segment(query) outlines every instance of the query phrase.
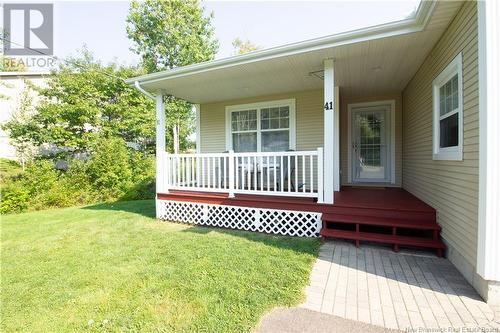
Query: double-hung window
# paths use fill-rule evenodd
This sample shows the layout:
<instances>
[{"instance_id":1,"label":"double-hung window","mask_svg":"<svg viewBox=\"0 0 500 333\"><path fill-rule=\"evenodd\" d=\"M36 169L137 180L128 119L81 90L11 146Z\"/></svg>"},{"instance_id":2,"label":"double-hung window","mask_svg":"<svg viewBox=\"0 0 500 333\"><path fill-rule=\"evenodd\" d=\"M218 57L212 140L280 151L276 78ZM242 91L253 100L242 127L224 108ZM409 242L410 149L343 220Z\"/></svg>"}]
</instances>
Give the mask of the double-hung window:
<instances>
[{"instance_id":1,"label":"double-hung window","mask_svg":"<svg viewBox=\"0 0 500 333\"><path fill-rule=\"evenodd\" d=\"M438 76L433 83L433 159L438 160L462 160L463 130L462 68L462 57L460 53Z\"/></svg>"},{"instance_id":2,"label":"double-hung window","mask_svg":"<svg viewBox=\"0 0 500 333\"><path fill-rule=\"evenodd\" d=\"M295 148L295 102L292 98L291 100L285 100L230 106L226 107L226 145L227 149L232 149L236 152L261 152L284 151Z\"/></svg>"}]
</instances>

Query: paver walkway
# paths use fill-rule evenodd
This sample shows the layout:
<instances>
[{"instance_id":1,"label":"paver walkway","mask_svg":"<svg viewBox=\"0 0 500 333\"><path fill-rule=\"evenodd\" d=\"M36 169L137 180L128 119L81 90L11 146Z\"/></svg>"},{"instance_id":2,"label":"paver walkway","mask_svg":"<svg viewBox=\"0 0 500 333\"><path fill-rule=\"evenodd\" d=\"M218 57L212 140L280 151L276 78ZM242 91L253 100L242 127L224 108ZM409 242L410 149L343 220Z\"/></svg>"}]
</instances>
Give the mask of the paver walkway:
<instances>
[{"instance_id":1,"label":"paver walkway","mask_svg":"<svg viewBox=\"0 0 500 333\"><path fill-rule=\"evenodd\" d=\"M436 257L431 254L395 253L391 250L379 247L364 245L359 248L343 241L330 241L322 245L319 256L311 273L310 284L306 289L306 302L300 306L308 309L389 328L404 330L412 329L424 331L439 329L480 327L492 331L500 332L499 316L488 306L448 260Z\"/></svg>"}]
</instances>

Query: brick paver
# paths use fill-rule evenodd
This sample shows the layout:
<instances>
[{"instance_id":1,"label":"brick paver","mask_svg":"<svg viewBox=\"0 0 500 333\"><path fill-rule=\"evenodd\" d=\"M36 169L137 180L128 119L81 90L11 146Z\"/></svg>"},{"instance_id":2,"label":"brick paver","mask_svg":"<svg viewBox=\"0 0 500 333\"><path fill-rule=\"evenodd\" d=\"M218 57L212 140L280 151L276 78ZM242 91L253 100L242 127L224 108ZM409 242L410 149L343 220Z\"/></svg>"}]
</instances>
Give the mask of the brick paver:
<instances>
[{"instance_id":1,"label":"brick paver","mask_svg":"<svg viewBox=\"0 0 500 333\"><path fill-rule=\"evenodd\" d=\"M306 289L307 300L301 307L324 313L395 329L406 330L410 329L445 330L452 328L480 328L500 331L499 317L479 296L448 260L430 255L401 252L397 253L382 247L364 246L357 248L349 243L338 241L331 241L323 244L320 250L319 256L312 270L310 284Z\"/></svg>"}]
</instances>

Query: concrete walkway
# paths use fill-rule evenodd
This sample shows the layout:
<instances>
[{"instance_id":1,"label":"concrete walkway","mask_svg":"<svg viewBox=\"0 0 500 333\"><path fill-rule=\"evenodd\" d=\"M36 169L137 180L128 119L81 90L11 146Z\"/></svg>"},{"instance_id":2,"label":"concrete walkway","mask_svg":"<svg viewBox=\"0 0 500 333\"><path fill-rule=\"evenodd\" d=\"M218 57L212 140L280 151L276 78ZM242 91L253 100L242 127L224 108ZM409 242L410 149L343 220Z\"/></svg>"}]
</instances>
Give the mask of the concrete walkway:
<instances>
[{"instance_id":1,"label":"concrete walkway","mask_svg":"<svg viewBox=\"0 0 500 333\"><path fill-rule=\"evenodd\" d=\"M360 332L367 333L396 333L400 331L384 328L357 321L350 320L302 308L277 308L273 310L262 319L254 333L337 333L356 333Z\"/></svg>"},{"instance_id":2,"label":"concrete walkway","mask_svg":"<svg viewBox=\"0 0 500 333\"><path fill-rule=\"evenodd\" d=\"M438 258L431 254L397 253L385 248L365 245L358 248L346 242L336 241L326 243L321 247L319 256L313 268L309 285L306 289L306 302L300 306L302 308L383 327L402 330L415 329L425 330L473 327L499 331L500 327L498 313L495 322L495 313L479 296L450 262L446 259Z\"/></svg>"}]
</instances>

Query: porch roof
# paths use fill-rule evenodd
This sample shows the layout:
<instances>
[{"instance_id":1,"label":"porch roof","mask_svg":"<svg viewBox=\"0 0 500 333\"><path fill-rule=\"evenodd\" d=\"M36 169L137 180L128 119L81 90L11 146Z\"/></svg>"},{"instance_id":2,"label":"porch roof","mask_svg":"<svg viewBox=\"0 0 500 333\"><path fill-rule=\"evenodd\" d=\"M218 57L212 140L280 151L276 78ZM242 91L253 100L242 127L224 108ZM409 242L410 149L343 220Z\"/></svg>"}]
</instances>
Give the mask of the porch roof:
<instances>
[{"instance_id":1,"label":"porch roof","mask_svg":"<svg viewBox=\"0 0 500 333\"><path fill-rule=\"evenodd\" d=\"M138 84L149 93L155 94L160 91L194 103L205 103L305 90L322 89L323 59L335 58L335 85L341 87L342 97L353 97L398 92L403 90L456 14L463 2L441 1L422 1L414 17L399 21L324 37L253 52L243 55L200 63L128 79L129 84Z\"/></svg>"}]
</instances>

